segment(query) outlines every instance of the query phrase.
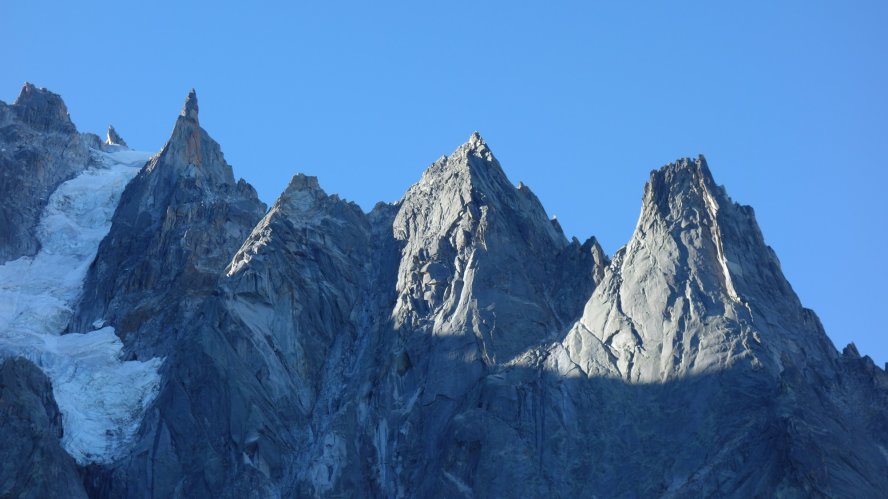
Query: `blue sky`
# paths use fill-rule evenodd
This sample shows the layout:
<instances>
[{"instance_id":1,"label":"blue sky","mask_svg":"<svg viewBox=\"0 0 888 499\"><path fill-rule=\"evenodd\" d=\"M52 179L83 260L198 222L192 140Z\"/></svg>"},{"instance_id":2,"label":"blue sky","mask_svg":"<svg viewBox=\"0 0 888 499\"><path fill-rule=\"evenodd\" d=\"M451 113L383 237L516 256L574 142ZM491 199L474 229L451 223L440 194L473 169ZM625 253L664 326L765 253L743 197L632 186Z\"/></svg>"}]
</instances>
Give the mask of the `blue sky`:
<instances>
[{"instance_id":1,"label":"blue sky","mask_svg":"<svg viewBox=\"0 0 888 499\"><path fill-rule=\"evenodd\" d=\"M0 100L11 102L26 79L63 95L80 130L100 132L111 122L136 149L155 150L163 145L189 88L198 88L202 124L219 141L236 174L252 183L266 202L272 202L295 171L317 175L325 188L369 208L378 200L396 201L429 163L480 130L512 180L528 183L569 234L583 239L595 234L610 254L627 241L634 229L648 172L679 157L705 153L715 177L737 201L754 206L765 237L779 255L784 270L805 305L816 310L839 349L851 341L881 364L888 361L886 229L888 172L888 2L754 1L724 7L724 2L562 2L380 2L254 3L148 2L133 4L33 1L0 4L2 61Z\"/></svg>"}]
</instances>

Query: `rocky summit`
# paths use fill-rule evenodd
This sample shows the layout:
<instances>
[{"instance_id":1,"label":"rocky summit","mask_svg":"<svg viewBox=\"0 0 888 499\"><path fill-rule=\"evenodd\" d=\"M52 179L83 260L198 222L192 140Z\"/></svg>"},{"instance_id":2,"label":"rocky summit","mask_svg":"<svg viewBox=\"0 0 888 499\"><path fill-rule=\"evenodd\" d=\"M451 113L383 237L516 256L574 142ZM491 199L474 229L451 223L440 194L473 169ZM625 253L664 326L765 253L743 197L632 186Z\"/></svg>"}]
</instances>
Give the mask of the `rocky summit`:
<instances>
[{"instance_id":1,"label":"rocky summit","mask_svg":"<svg viewBox=\"0 0 888 499\"><path fill-rule=\"evenodd\" d=\"M26 82L14 103L9 105L0 101L0 195L0 263L36 254L39 248L36 231L41 214L50 196L62 182L69 180L95 162L93 151L101 149L101 141L97 135L78 133L60 96Z\"/></svg>"},{"instance_id":2,"label":"rocky summit","mask_svg":"<svg viewBox=\"0 0 888 499\"><path fill-rule=\"evenodd\" d=\"M814 312L801 305L749 207L737 203L716 183L704 157L683 158L653 171L644 188L640 218L628 244L609 257L595 239L569 240L527 185L511 183L489 146L477 132L451 154L435 161L397 203L380 203L370 212L323 189L318 179L297 173L269 210L246 181L235 179L219 145L200 124L197 94L191 91L165 145L156 155L135 153L111 126L105 140L77 131L59 95L26 84L15 104L0 104L0 276L16 276L26 267L34 279L3 278L0 311L0 464L0 495L7 497L630 497L884 497L888 491L888 374L851 345L837 352ZM79 223L57 231L59 217Z\"/></svg>"}]
</instances>

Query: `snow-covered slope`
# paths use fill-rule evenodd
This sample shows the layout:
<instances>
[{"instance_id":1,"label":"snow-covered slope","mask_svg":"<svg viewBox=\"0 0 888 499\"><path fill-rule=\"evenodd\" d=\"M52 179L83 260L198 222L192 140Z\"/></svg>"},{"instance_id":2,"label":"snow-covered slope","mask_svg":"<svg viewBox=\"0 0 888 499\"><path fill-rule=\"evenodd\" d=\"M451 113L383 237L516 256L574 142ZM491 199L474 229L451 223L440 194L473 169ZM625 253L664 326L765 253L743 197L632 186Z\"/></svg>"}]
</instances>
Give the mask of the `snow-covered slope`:
<instances>
[{"instance_id":1,"label":"snow-covered slope","mask_svg":"<svg viewBox=\"0 0 888 499\"><path fill-rule=\"evenodd\" d=\"M106 463L117 457L138 427L142 411L156 394L160 379L157 371L162 360L156 358L145 362L120 360L122 344L111 327L75 334L60 335L72 313L72 306L80 295L87 269L95 257L99 244L110 228L111 218L124 188L148 159L150 154L122 149L109 153L96 151L101 166L91 168L63 184L52 194L38 226L39 252L33 257L23 257L0 265L0 356L25 356L42 368L52 382L54 395L62 413L64 430L63 447L81 464L92 462Z\"/></svg>"}]
</instances>

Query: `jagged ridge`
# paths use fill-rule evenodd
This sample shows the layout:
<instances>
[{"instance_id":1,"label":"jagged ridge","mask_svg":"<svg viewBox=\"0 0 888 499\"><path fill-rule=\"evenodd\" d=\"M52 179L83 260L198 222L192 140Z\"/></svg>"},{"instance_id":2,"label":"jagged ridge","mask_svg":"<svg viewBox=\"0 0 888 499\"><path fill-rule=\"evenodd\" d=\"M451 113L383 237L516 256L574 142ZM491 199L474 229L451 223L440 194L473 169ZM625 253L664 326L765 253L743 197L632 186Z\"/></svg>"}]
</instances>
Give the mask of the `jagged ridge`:
<instances>
[{"instance_id":1,"label":"jagged ridge","mask_svg":"<svg viewBox=\"0 0 888 499\"><path fill-rule=\"evenodd\" d=\"M888 487L888 400L885 373L850 349L838 356L812 311L802 308L761 234L751 209L734 203L714 181L704 159L683 159L653 172L645 190L638 226L628 245L609 260L595 240L569 242L526 185L513 186L479 134L431 166L400 202L363 213L355 205L324 193L314 178L297 175L267 214L247 184L235 182L217 144L199 127L196 94L190 93L167 144L126 190L87 282L78 317L82 325L101 317L122 329L132 355L165 355L164 382L130 455L87 474L92 496L357 496L361 497L540 496L876 496Z\"/></svg>"}]
</instances>

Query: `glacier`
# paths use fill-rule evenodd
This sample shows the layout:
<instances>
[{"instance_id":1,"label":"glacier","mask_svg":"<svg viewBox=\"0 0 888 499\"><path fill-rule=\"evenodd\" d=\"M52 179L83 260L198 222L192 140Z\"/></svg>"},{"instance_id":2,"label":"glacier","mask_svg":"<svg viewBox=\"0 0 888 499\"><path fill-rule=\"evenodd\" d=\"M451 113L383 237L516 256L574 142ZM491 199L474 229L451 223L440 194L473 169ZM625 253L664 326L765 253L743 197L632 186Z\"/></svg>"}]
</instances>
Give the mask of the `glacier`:
<instances>
[{"instance_id":1,"label":"glacier","mask_svg":"<svg viewBox=\"0 0 888 499\"><path fill-rule=\"evenodd\" d=\"M122 454L138 429L144 410L158 392L160 381L158 370L163 359L155 358L145 361L121 361L122 343L113 329L96 322L94 331L63 334L82 289L87 270L95 257L100 243L110 229L112 217L124 188L150 157L150 153L129 150L121 147L109 152L94 150L99 166L90 167L55 190L41 216L38 229L39 251L34 257L22 257L0 265L0 357L24 356L38 365L51 380L54 395L62 415L64 449L80 464L109 463Z\"/></svg>"}]
</instances>

